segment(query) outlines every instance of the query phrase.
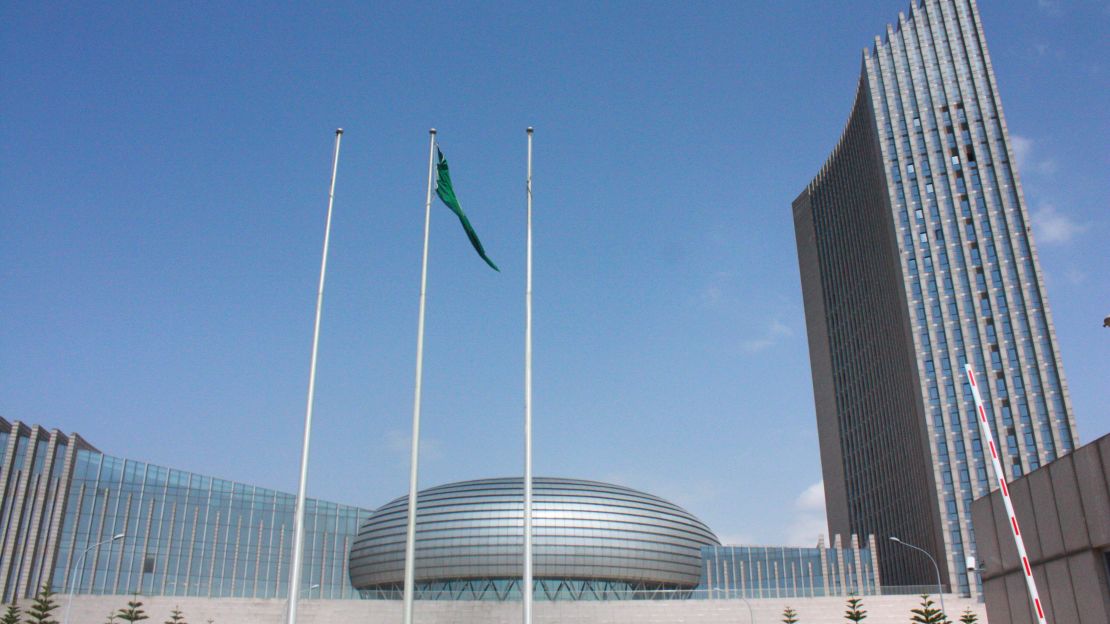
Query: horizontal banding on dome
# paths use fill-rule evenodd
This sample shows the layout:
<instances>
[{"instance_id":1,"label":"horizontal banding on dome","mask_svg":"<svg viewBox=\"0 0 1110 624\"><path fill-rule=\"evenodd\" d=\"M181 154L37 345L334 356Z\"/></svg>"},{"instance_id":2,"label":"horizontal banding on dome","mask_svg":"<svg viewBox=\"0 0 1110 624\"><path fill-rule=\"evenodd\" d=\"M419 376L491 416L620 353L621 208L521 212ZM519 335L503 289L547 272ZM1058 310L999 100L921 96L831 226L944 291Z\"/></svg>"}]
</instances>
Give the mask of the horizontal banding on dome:
<instances>
[{"instance_id":1,"label":"horizontal banding on dome","mask_svg":"<svg viewBox=\"0 0 1110 624\"><path fill-rule=\"evenodd\" d=\"M701 571L701 546L720 544L706 525L681 507L657 497L622 486L574 479L534 478L533 485L534 578L539 579L601 580L679 589L697 586ZM522 576L523 546L523 490L521 477L457 482L427 489L418 493L415 578L420 583L478 579L513 579ZM394 587L403 582L408 497L404 496L385 504L363 523L349 556L352 585L359 589Z\"/></svg>"}]
</instances>

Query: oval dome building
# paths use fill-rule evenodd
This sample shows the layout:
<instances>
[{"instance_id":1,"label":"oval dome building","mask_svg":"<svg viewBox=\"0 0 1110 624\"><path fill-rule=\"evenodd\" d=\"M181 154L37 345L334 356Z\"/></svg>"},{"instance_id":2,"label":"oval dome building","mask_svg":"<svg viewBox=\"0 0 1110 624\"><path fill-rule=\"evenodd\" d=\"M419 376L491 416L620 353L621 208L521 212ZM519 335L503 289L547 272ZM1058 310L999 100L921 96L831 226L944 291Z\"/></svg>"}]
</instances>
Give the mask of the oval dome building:
<instances>
[{"instance_id":1,"label":"oval dome building","mask_svg":"<svg viewBox=\"0 0 1110 624\"><path fill-rule=\"evenodd\" d=\"M691 589L699 583L702 563L701 547L720 543L709 528L686 510L663 499L627 487L591 481L559 478L535 478L533 482L534 575L536 599L601 599L618 596L627 597L629 592ZM521 477L458 482L422 490L418 496L415 575L418 599L499 600L518 598L523 556L523 490ZM378 508L362 525L350 553L350 574L353 585L367 598L400 598L403 585L407 495Z\"/></svg>"}]
</instances>

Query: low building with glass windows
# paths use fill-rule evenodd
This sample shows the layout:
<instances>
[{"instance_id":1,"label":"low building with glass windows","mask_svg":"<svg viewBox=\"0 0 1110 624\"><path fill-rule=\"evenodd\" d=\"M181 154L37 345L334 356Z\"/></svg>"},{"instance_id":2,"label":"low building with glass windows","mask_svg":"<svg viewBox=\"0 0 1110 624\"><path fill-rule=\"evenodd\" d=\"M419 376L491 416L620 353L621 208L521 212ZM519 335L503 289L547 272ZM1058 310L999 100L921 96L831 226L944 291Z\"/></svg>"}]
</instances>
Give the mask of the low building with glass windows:
<instances>
[{"instance_id":1,"label":"low building with glass windows","mask_svg":"<svg viewBox=\"0 0 1110 624\"><path fill-rule=\"evenodd\" d=\"M707 546L702 549L703 573L698 589L708 598L813 598L854 595L863 596L883 594L880 582L875 537L871 536L868 543L862 547L855 535L850 538L850 547L842 547L841 538L837 535L832 548L826 548L820 539L815 547L771 546ZM919 588L906 588L916 593ZM932 591L925 587L924 594Z\"/></svg>"},{"instance_id":2,"label":"low building with glass windows","mask_svg":"<svg viewBox=\"0 0 1110 624\"><path fill-rule=\"evenodd\" d=\"M288 597L295 495L106 455L81 436L0 419L0 603L24 601L48 584L57 592L92 597L138 594L150 598L248 601L256 605ZM880 594L874 543L842 547L838 538L830 548L723 546L706 524L673 502L623 486L575 479L537 478L534 483L534 598L549 602L805 597ZM519 600L522 569L523 491L520 477L453 483L422 490L417 501L416 597L422 600L500 602ZM316 600L376 599L387 602L401 599L408 497L400 497L375 510L310 499L306 508L305 554L300 595Z\"/></svg>"},{"instance_id":3,"label":"low building with glass windows","mask_svg":"<svg viewBox=\"0 0 1110 624\"><path fill-rule=\"evenodd\" d=\"M81 436L0 419L0 602L10 603L33 596L42 585L51 585L55 591L82 594L129 594L267 599L287 597L293 536L294 495L103 454ZM302 591L307 598L358 598L348 576L347 556L360 523L371 515L369 510L309 498L307 505Z\"/></svg>"}]
</instances>

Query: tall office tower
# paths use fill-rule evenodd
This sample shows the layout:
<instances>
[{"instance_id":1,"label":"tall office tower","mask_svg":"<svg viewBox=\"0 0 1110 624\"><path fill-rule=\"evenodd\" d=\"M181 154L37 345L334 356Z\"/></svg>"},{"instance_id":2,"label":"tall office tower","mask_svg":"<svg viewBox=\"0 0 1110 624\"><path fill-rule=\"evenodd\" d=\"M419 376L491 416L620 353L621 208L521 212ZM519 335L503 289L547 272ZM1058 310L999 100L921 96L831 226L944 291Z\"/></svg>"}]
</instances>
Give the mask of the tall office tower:
<instances>
[{"instance_id":1,"label":"tall office tower","mask_svg":"<svg viewBox=\"0 0 1110 624\"><path fill-rule=\"evenodd\" d=\"M820 172L793 203L830 531L878 535L883 586L936 583L932 564L920 553L886 539L893 535L932 554L950 591L976 592L977 578L968 576L966 558L975 554L970 502L992 489L971 395L961 371L968 360L977 371L1007 479L1023 474L1075 448L1077 436L1026 208L975 0L922 0L865 51L855 103L842 137Z\"/></svg>"}]
</instances>

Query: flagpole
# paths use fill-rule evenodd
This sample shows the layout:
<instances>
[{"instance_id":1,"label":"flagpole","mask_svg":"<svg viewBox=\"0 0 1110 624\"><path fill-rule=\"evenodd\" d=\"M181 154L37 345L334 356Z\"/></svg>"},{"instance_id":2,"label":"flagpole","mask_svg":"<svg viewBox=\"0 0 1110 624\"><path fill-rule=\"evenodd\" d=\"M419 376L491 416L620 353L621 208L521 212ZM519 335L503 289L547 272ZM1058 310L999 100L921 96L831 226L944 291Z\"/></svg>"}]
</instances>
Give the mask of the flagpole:
<instances>
[{"instance_id":1,"label":"flagpole","mask_svg":"<svg viewBox=\"0 0 1110 624\"><path fill-rule=\"evenodd\" d=\"M523 576L522 584L523 624L532 624L533 590L533 550L532 509L533 503L532 476L532 150L533 128L527 127L527 167L526 190L527 211L526 258L526 286L525 299L526 317L525 340L525 450L523 518L524 543Z\"/></svg>"},{"instance_id":2,"label":"flagpole","mask_svg":"<svg viewBox=\"0 0 1110 624\"><path fill-rule=\"evenodd\" d=\"M436 143L436 131L433 127L429 132L430 138L427 192L426 197L423 254L418 319L418 327L414 403L412 425L410 483L408 501L408 516L405 555L403 624L412 624L414 592L415 541L420 421L423 347L425 318L425 309L431 205L435 147Z\"/></svg>"},{"instance_id":3,"label":"flagpole","mask_svg":"<svg viewBox=\"0 0 1110 624\"><path fill-rule=\"evenodd\" d=\"M340 144L343 131L341 127L336 131L332 173L330 186L321 264L317 295L304 432L300 470L300 479L294 519L294 549L291 567L287 615L288 624L296 623L303 554L304 521L311 427L312 421L319 335L332 214Z\"/></svg>"}]
</instances>

